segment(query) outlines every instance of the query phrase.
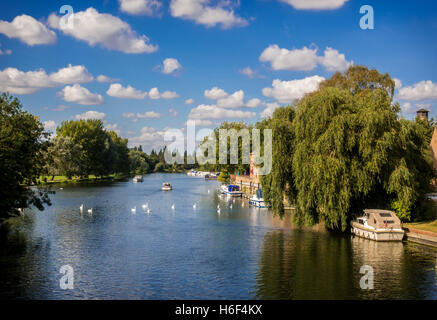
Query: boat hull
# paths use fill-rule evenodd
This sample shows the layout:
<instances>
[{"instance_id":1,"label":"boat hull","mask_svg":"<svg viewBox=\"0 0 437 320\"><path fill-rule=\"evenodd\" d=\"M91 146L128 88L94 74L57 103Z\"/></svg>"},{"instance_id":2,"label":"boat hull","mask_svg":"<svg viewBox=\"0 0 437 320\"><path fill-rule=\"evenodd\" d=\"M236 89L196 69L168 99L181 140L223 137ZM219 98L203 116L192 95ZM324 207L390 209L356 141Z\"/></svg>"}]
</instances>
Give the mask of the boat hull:
<instances>
[{"instance_id":1,"label":"boat hull","mask_svg":"<svg viewBox=\"0 0 437 320\"><path fill-rule=\"evenodd\" d=\"M393 230L386 229L384 230L375 230L369 229L363 226L356 222L352 222L351 232L357 236L368 239L376 241L402 241L404 235L404 231L395 229Z\"/></svg>"},{"instance_id":2,"label":"boat hull","mask_svg":"<svg viewBox=\"0 0 437 320\"><path fill-rule=\"evenodd\" d=\"M242 192L231 192L228 191L224 193L229 197L242 197Z\"/></svg>"},{"instance_id":3,"label":"boat hull","mask_svg":"<svg viewBox=\"0 0 437 320\"><path fill-rule=\"evenodd\" d=\"M265 208L265 204L263 200L255 200L251 199L250 201L249 199L249 205L253 205L252 206L261 208Z\"/></svg>"}]
</instances>

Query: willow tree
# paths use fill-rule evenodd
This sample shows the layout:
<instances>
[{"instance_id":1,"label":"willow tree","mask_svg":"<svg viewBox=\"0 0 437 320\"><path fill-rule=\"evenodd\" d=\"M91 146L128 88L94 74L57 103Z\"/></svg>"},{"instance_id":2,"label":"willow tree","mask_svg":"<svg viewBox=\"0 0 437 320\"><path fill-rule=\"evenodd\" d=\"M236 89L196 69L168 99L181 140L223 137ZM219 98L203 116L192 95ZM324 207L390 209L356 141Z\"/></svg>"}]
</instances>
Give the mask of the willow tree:
<instances>
[{"instance_id":1,"label":"willow tree","mask_svg":"<svg viewBox=\"0 0 437 320\"><path fill-rule=\"evenodd\" d=\"M390 207L397 209L400 216L406 212L405 219L421 198L429 182L430 167L428 162L425 138L415 127L398 120L399 105L392 102L395 83L388 75L360 66L353 66L343 74L337 73L330 79L320 84L319 90L308 95L299 101L293 127L296 143L293 159L293 172L297 188L296 215L299 222L311 224L323 219L328 227L345 229L349 218L367 206Z\"/></svg>"},{"instance_id":2,"label":"willow tree","mask_svg":"<svg viewBox=\"0 0 437 320\"><path fill-rule=\"evenodd\" d=\"M284 196L287 197L288 202L294 202L296 193L294 178L292 168L292 158L294 151L294 133L292 129L292 123L295 116L295 111L293 107L289 106L284 108L279 108L275 110L271 118L266 119L258 124L257 127L262 133L264 129L271 129L273 134L272 155L272 169L270 174L261 176L261 183L263 190L264 199L272 208L273 212L278 213L281 217L284 212Z\"/></svg>"}]
</instances>

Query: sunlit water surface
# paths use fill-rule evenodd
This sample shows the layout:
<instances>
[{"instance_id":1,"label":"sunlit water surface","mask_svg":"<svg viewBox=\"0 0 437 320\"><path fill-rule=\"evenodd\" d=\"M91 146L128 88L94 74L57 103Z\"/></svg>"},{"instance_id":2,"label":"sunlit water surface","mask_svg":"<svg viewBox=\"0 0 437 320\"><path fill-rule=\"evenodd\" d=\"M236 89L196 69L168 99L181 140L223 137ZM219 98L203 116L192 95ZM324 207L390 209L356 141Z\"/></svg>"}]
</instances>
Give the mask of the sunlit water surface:
<instances>
[{"instance_id":1,"label":"sunlit water surface","mask_svg":"<svg viewBox=\"0 0 437 320\"><path fill-rule=\"evenodd\" d=\"M247 199L243 206L242 199L229 200L216 194L218 183L180 174L153 174L145 176L144 182L135 184L131 181L92 185L56 186L56 195L52 196L53 205L42 212L27 211L24 230L27 240L26 249L0 254L0 298L27 299L309 299L437 299L437 251L427 247L406 243L378 243L341 234L295 229L287 216L284 220L275 219L267 209L248 208ZM60 289L60 267L69 264L74 270L74 290ZM374 290L360 289L360 268L364 265L372 266L374 271ZM175 190L165 193L159 189L164 181L171 182ZM148 202L151 212L147 213L141 207ZM85 208L82 215L79 209L82 202ZM86 211L93 207L92 215ZM217 204L222 209L217 213ZM131 210L136 205L136 214Z\"/></svg>"}]
</instances>

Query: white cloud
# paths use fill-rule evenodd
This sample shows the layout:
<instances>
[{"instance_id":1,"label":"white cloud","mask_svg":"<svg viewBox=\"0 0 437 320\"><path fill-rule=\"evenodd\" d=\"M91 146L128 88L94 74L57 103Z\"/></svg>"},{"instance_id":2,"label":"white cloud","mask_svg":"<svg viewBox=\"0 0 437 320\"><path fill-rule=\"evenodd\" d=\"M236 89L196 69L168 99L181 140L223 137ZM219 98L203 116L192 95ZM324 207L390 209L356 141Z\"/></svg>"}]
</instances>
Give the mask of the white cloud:
<instances>
[{"instance_id":1,"label":"white cloud","mask_svg":"<svg viewBox=\"0 0 437 320\"><path fill-rule=\"evenodd\" d=\"M116 84L111 84L109 88L106 93L110 96L118 98L127 99L143 99L147 96L147 92L145 92L138 90L130 86L129 86L125 88L120 84L118 83L114 83Z\"/></svg>"},{"instance_id":2,"label":"white cloud","mask_svg":"<svg viewBox=\"0 0 437 320\"><path fill-rule=\"evenodd\" d=\"M186 99L184 103L188 105L189 104L190 104L194 103L194 99L190 98L188 99Z\"/></svg>"},{"instance_id":3,"label":"white cloud","mask_svg":"<svg viewBox=\"0 0 437 320\"><path fill-rule=\"evenodd\" d=\"M84 66L75 66L69 65L68 67L60 69L56 72L52 73L48 75L45 70L41 69L33 71L24 72L15 68L7 68L0 72L0 91L6 91L12 94L31 94L42 88L50 88L66 84L81 83L92 81L93 77Z\"/></svg>"},{"instance_id":4,"label":"white cloud","mask_svg":"<svg viewBox=\"0 0 437 320\"><path fill-rule=\"evenodd\" d=\"M214 105L203 105L203 104L191 109L189 116L190 119L224 119L231 118L246 119L255 117L256 113L252 112L248 112L239 110L232 110L218 107Z\"/></svg>"},{"instance_id":5,"label":"white cloud","mask_svg":"<svg viewBox=\"0 0 437 320\"><path fill-rule=\"evenodd\" d=\"M118 80L116 79L114 79L104 75L99 75L96 79L97 82L104 83L108 83L113 82Z\"/></svg>"},{"instance_id":6,"label":"white cloud","mask_svg":"<svg viewBox=\"0 0 437 320\"><path fill-rule=\"evenodd\" d=\"M77 39L87 42L91 46L99 45L107 49L112 50L121 51L127 53L151 53L157 51L158 47L149 43L149 39L144 35L138 35L135 31L131 29L130 25L119 18L108 14L100 13L95 9L91 7L86 10L74 13L74 28L62 28L60 25L60 17L55 14L51 14L48 19L48 22L51 27L59 30L68 35L72 36Z\"/></svg>"},{"instance_id":7,"label":"white cloud","mask_svg":"<svg viewBox=\"0 0 437 320\"><path fill-rule=\"evenodd\" d=\"M158 118L162 117L162 114L152 111L148 111L143 114L139 113L137 113L136 117L141 119L142 118Z\"/></svg>"},{"instance_id":8,"label":"white cloud","mask_svg":"<svg viewBox=\"0 0 437 320\"><path fill-rule=\"evenodd\" d=\"M16 38L27 44L31 46L37 45L48 44L54 43L56 40L56 36L55 32L49 29L42 23L30 16L24 14L20 16L16 16L11 22L0 20L0 32L10 38Z\"/></svg>"},{"instance_id":9,"label":"white cloud","mask_svg":"<svg viewBox=\"0 0 437 320\"><path fill-rule=\"evenodd\" d=\"M171 115L175 117L179 114L178 113L175 109L171 108L168 110Z\"/></svg>"},{"instance_id":10,"label":"white cloud","mask_svg":"<svg viewBox=\"0 0 437 320\"><path fill-rule=\"evenodd\" d=\"M243 69L239 70L240 73L247 76L247 77L251 78L251 79L256 77L257 73L257 72L253 70L248 66L249 67L247 67Z\"/></svg>"},{"instance_id":11,"label":"white cloud","mask_svg":"<svg viewBox=\"0 0 437 320\"><path fill-rule=\"evenodd\" d=\"M328 47L325 49L323 57L317 55L318 48L309 48L305 46L301 49L296 49L290 50L283 48L279 48L279 46L275 44L268 47L263 51L259 58L260 62L269 62L273 70L284 70L305 71L309 71L315 69L319 63L324 66L328 71L343 71L353 63L347 61L344 54L340 54L338 50Z\"/></svg>"},{"instance_id":12,"label":"white cloud","mask_svg":"<svg viewBox=\"0 0 437 320\"><path fill-rule=\"evenodd\" d=\"M176 92L170 91L165 91L162 93L160 93L158 89L155 87L151 89L150 88L149 95L150 99L156 100L159 99L171 99L179 97L179 96Z\"/></svg>"},{"instance_id":13,"label":"white cloud","mask_svg":"<svg viewBox=\"0 0 437 320\"><path fill-rule=\"evenodd\" d=\"M281 48L277 45L271 45L263 51L259 59L262 62L270 62L271 66L273 70L293 70L306 71L313 70L317 65L318 60L317 55L317 49L312 49L305 47L298 49L290 50L283 48Z\"/></svg>"},{"instance_id":14,"label":"white cloud","mask_svg":"<svg viewBox=\"0 0 437 320\"><path fill-rule=\"evenodd\" d=\"M282 103L292 103L296 100L302 98L306 94L313 91L317 90L319 85L321 81L325 80L325 78L318 76L307 77L307 78L288 81L282 81L276 78L272 83L272 87L267 87L262 90L264 96L273 98L277 100Z\"/></svg>"},{"instance_id":15,"label":"white cloud","mask_svg":"<svg viewBox=\"0 0 437 320\"><path fill-rule=\"evenodd\" d=\"M156 129L149 127L142 127L141 131L139 136L130 137L129 140L129 145L133 146L134 145L141 145L151 147L159 147L164 145L164 139L165 129L160 131L157 131Z\"/></svg>"},{"instance_id":16,"label":"white cloud","mask_svg":"<svg viewBox=\"0 0 437 320\"><path fill-rule=\"evenodd\" d=\"M181 65L177 59L172 58L168 58L163 61L162 72L165 74L170 74L174 72L175 71L180 70L182 66Z\"/></svg>"},{"instance_id":17,"label":"white cloud","mask_svg":"<svg viewBox=\"0 0 437 320\"><path fill-rule=\"evenodd\" d=\"M222 89L217 87L213 87L213 88L204 91L204 95L206 98L216 100L221 98L225 98L228 94Z\"/></svg>"},{"instance_id":18,"label":"white cloud","mask_svg":"<svg viewBox=\"0 0 437 320\"><path fill-rule=\"evenodd\" d=\"M326 70L333 72L338 71L343 71L347 69L353 62L348 62L346 59L344 54L340 54L339 51L329 47L327 47L324 52L324 56L320 57L319 58L320 63L324 66Z\"/></svg>"},{"instance_id":19,"label":"white cloud","mask_svg":"<svg viewBox=\"0 0 437 320\"><path fill-rule=\"evenodd\" d=\"M244 94L243 90L239 90L226 97L217 100L217 106L221 108L237 108L242 107L245 105L244 100Z\"/></svg>"},{"instance_id":20,"label":"white cloud","mask_svg":"<svg viewBox=\"0 0 437 320\"><path fill-rule=\"evenodd\" d=\"M106 114L104 113L90 110L82 114L79 114L75 115L75 118L79 120L81 119L83 120L96 119L101 120L105 118L106 116Z\"/></svg>"},{"instance_id":21,"label":"white cloud","mask_svg":"<svg viewBox=\"0 0 437 320\"><path fill-rule=\"evenodd\" d=\"M276 108L280 107L278 103L274 102L275 103L267 103L266 106L267 106L260 114L261 117L263 118L267 118L272 116L275 109L278 109Z\"/></svg>"},{"instance_id":22,"label":"white cloud","mask_svg":"<svg viewBox=\"0 0 437 320\"><path fill-rule=\"evenodd\" d=\"M433 100L437 99L437 83L433 83L432 81L428 80L426 81L422 81L411 86L400 88L396 97L399 100L417 101L426 100Z\"/></svg>"},{"instance_id":23,"label":"white cloud","mask_svg":"<svg viewBox=\"0 0 437 320\"><path fill-rule=\"evenodd\" d=\"M205 127L210 126L214 123L210 120L193 119L189 119L193 121L194 121L196 126L203 127L201 126ZM186 121L185 126L187 123Z\"/></svg>"},{"instance_id":24,"label":"white cloud","mask_svg":"<svg viewBox=\"0 0 437 320\"><path fill-rule=\"evenodd\" d=\"M86 83L94 80L93 76L88 72L87 68L82 65L72 66L70 63L69 66L65 68L60 69L55 73L50 74L50 80L58 84Z\"/></svg>"},{"instance_id":25,"label":"white cloud","mask_svg":"<svg viewBox=\"0 0 437 320\"><path fill-rule=\"evenodd\" d=\"M83 87L78 84L74 84L73 86L68 86L64 87L62 91L58 92L58 95L62 97L66 102L72 102L83 105L98 105L103 103L104 101L103 97L99 94L91 93L87 88Z\"/></svg>"},{"instance_id":26,"label":"white cloud","mask_svg":"<svg viewBox=\"0 0 437 320\"><path fill-rule=\"evenodd\" d=\"M121 11L134 15L144 15L151 16L155 14L160 8L163 4L159 1L155 0L119 0L120 6Z\"/></svg>"},{"instance_id":27,"label":"white cloud","mask_svg":"<svg viewBox=\"0 0 437 320\"><path fill-rule=\"evenodd\" d=\"M58 112L64 111L70 108L69 106L63 105L58 105L58 106L50 110Z\"/></svg>"},{"instance_id":28,"label":"white cloud","mask_svg":"<svg viewBox=\"0 0 437 320\"><path fill-rule=\"evenodd\" d=\"M292 6L296 9L317 10L330 10L339 8L343 6L348 0L279 0Z\"/></svg>"},{"instance_id":29,"label":"white cloud","mask_svg":"<svg viewBox=\"0 0 437 320\"><path fill-rule=\"evenodd\" d=\"M215 6L209 6L210 0L171 0L170 7L170 12L173 17L194 21L195 23L204 25L207 27L213 27L220 24L222 28L226 29L235 26L244 26L248 25L248 21L234 14L234 11L229 1L221 1Z\"/></svg>"},{"instance_id":30,"label":"white cloud","mask_svg":"<svg viewBox=\"0 0 437 320\"><path fill-rule=\"evenodd\" d=\"M250 108L254 108L258 107L262 103L260 99L256 98L249 100L246 105L246 106Z\"/></svg>"},{"instance_id":31,"label":"white cloud","mask_svg":"<svg viewBox=\"0 0 437 320\"><path fill-rule=\"evenodd\" d=\"M111 124L107 123L106 125L105 123L105 129L109 131L113 131L117 133L118 134L120 134L121 131L120 130L117 123Z\"/></svg>"},{"instance_id":32,"label":"white cloud","mask_svg":"<svg viewBox=\"0 0 437 320\"><path fill-rule=\"evenodd\" d=\"M56 129L56 125L55 121L51 120L47 121L45 121L43 122L44 130L47 131L52 131Z\"/></svg>"},{"instance_id":33,"label":"white cloud","mask_svg":"<svg viewBox=\"0 0 437 320\"><path fill-rule=\"evenodd\" d=\"M0 49L0 55L9 55L13 52L9 49L5 50Z\"/></svg>"},{"instance_id":34,"label":"white cloud","mask_svg":"<svg viewBox=\"0 0 437 320\"><path fill-rule=\"evenodd\" d=\"M402 88L402 82L401 80L397 78L393 78L393 80L395 83L395 89L398 90L401 88Z\"/></svg>"}]
</instances>

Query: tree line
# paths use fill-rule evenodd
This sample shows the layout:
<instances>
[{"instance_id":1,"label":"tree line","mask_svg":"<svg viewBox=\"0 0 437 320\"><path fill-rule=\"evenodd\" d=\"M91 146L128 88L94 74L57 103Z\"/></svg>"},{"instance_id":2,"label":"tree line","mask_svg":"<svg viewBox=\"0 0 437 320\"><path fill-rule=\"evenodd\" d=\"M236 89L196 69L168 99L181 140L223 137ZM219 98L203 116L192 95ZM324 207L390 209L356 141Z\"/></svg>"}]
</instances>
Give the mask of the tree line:
<instances>
[{"instance_id":1,"label":"tree line","mask_svg":"<svg viewBox=\"0 0 437 320\"><path fill-rule=\"evenodd\" d=\"M365 208L381 208L394 210L403 221L423 220L426 209L425 194L430 191L432 179L435 175L430 144L434 123L433 118L429 121L418 119L411 121L399 117L400 105L393 101L395 84L389 75L361 66L352 66L343 73L337 73L321 83L318 90L307 95L291 106L277 108L271 117L256 123L255 128L273 130L272 160L271 174L260 176L265 200L277 214L284 215L284 196L297 207L293 214L296 223L310 225L323 221L329 228L345 230L350 219ZM241 165L214 165L230 173L248 171L247 167ZM243 126L236 123L225 123L220 128Z\"/></svg>"}]
</instances>

